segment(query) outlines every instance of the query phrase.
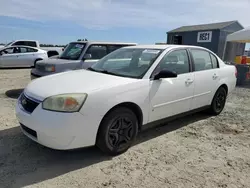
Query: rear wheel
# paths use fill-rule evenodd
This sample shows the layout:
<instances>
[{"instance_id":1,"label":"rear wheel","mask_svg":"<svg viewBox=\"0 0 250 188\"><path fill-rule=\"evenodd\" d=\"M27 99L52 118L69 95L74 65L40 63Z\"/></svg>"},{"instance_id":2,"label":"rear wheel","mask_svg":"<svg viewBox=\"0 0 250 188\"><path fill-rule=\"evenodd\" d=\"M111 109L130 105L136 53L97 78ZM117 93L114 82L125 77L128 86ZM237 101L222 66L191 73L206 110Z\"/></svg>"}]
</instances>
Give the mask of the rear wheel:
<instances>
[{"instance_id":1,"label":"rear wheel","mask_svg":"<svg viewBox=\"0 0 250 188\"><path fill-rule=\"evenodd\" d=\"M113 110L106 115L103 120L100 126L97 137L96 145L104 152L110 155L117 155L127 151L134 141L138 133L138 121L136 115L129 109L124 107L120 107Z\"/></svg>"},{"instance_id":2,"label":"rear wheel","mask_svg":"<svg viewBox=\"0 0 250 188\"><path fill-rule=\"evenodd\" d=\"M209 112L213 115L218 115L223 111L226 101L227 93L225 88L221 87L220 87L215 94L209 110Z\"/></svg>"}]
</instances>

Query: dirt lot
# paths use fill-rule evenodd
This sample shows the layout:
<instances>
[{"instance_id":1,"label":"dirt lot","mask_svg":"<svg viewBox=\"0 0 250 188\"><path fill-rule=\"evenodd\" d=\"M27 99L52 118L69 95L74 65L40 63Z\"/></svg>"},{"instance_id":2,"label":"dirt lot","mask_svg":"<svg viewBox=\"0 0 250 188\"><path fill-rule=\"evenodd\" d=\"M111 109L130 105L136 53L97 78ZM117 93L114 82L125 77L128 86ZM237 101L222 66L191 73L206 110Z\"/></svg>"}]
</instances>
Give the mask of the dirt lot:
<instances>
[{"instance_id":1,"label":"dirt lot","mask_svg":"<svg viewBox=\"0 0 250 188\"><path fill-rule=\"evenodd\" d=\"M29 140L21 133L16 120L14 110L16 98L21 89L26 86L29 81L29 70L0 70L0 188L11 187L58 187L62 188L79 187L117 187L121 188L132 187L153 188L168 187L172 188L207 187L233 187L250 187L250 89L246 88L237 88L229 98L225 109L222 114L216 117L209 117L202 113L196 114L171 123L165 126L148 130L140 134L137 143L126 153L117 157L112 158L105 156L95 148L83 149L75 151L64 152L51 150L43 147Z\"/></svg>"}]
</instances>

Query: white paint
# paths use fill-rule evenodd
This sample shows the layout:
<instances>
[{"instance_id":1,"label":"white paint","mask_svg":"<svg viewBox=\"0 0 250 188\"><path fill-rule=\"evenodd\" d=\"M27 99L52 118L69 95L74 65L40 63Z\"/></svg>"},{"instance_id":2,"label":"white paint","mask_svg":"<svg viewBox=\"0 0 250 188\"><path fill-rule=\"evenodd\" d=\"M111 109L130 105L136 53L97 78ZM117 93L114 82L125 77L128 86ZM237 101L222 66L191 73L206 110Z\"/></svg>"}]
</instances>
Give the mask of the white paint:
<instances>
[{"instance_id":1,"label":"white paint","mask_svg":"<svg viewBox=\"0 0 250 188\"><path fill-rule=\"evenodd\" d=\"M32 67L37 59L41 59L45 60L48 59L48 56L46 51L41 49L27 46L19 46L17 47L24 48L28 48L37 50L37 52L33 52L17 53L9 53L7 54L2 51L6 51L5 50L13 51L14 46L8 46L10 47L5 47L1 49L0 50L0 67L6 67L10 68L15 67Z\"/></svg>"},{"instance_id":2,"label":"white paint","mask_svg":"<svg viewBox=\"0 0 250 188\"><path fill-rule=\"evenodd\" d=\"M18 102L16 106L16 114L19 122L36 131L38 135L37 139L25 133L28 137L41 144L54 149L70 149L91 146L95 144L97 132L101 121L105 114L113 107L121 103L126 102L134 103L139 106L142 111L143 117L143 125L151 122L157 120L194 109L203 106L211 104L212 99L217 89L223 84L228 85L228 92L231 93L236 84L235 70L234 66L224 64L213 52L209 51L218 58L220 68L182 74L175 78L168 78L157 80L151 80L150 75L160 61L170 50L174 50L176 47L183 48L192 48L192 46L176 45L151 45L147 46L141 45L128 47L126 48L147 48L164 49L163 53L159 56L149 69L142 79L135 79L116 76L84 70L71 71L43 77L33 81L25 88L24 93L29 97L42 101L46 98L55 95L69 93L87 93L88 97L79 112L73 113L64 113L48 111L43 109L40 103L31 115L22 110ZM215 79L212 78L215 72L219 76ZM195 47L202 49L202 47Z\"/></svg>"}]
</instances>

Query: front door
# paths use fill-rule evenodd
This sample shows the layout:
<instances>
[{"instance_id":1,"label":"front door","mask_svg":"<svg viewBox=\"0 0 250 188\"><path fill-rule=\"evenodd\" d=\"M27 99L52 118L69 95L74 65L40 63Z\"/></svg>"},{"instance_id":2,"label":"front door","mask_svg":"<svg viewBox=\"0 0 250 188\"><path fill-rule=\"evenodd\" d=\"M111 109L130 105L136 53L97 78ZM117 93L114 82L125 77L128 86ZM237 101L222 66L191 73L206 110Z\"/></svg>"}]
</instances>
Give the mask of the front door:
<instances>
[{"instance_id":1,"label":"front door","mask_svg":"<svg viewBox=\"0 0 250 188\"><path fill-rule=\"evenodd\" d=\"M13 67L17 61L18 58L16 52L17 54L17 48L15 47L11 47L7 48L3 50L1 50L1 62L0 62L2 67Z\"/></svg>"},{"instance_id":2,"label":"front door","mask_svg":"<svg viewBox=\"0 0 250 188\"><path fill-rule=\"evenodd\" d=\"M190 60L187 51L184 49L180 49L171 52L165 55L158 65L153 73L153 75L163 69L166 69L172 71L174 71L179 75L175 78L168 78L157 80L152 80L151 83L150 94L151 108L149 116L149 120L150 122L162 119L185 112L189 111L191 107L191 103L194 91L194 87L195 81L194 74L190 68Z\"/></svg>"},{"instance_id":3,"label":"front door","mask_svg":"<svg viewBox=\"0 0 250 188\"><path fill-rule=\"evenodd\" d=\"M200 49L190 49L194 64L194 73L196 82L195 83L195 87L194 96L191 109L195 109L206 106L211 104L211 101L218 87L219 81L219 77L220 77L218 69L218 61L216 57L214 55L207 51Z\"/></svg>"}]
</instances>

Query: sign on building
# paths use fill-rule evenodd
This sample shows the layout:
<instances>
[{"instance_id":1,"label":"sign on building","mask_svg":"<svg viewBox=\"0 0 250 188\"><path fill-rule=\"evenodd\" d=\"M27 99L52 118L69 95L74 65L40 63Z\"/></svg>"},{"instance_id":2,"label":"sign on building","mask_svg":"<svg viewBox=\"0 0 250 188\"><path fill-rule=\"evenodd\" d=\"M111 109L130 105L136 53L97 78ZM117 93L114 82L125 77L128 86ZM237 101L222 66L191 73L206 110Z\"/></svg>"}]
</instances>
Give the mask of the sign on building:
<instances>
[{"instance_id":1,"label":"sign on building","mask_svg":"<svg viewBox=\"0 0 250 188\"><path fill-rule=\"evenodd\" d=\"M201 42L199 43L204 42L211 42L212 40L212 31L207 31L203 32L198 32L197 38L197 42Z\"/></svg>"}]
</instances>

